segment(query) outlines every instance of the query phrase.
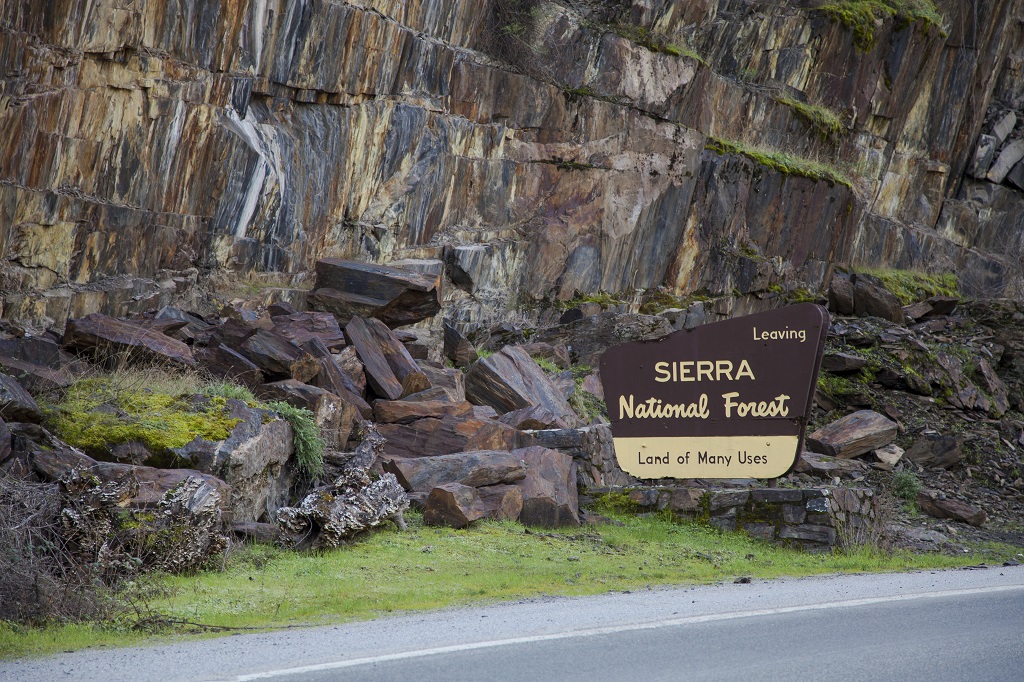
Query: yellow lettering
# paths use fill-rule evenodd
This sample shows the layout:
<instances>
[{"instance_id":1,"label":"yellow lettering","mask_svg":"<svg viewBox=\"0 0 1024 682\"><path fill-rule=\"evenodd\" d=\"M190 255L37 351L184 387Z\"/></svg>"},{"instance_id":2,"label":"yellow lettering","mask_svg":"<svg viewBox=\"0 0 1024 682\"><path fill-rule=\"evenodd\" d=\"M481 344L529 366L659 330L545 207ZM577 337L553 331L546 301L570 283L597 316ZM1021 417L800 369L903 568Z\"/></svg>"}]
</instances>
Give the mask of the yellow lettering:
<instances>
[{"instance_id":1,"label":"yellow lettering","mask_svg":"<svg viewBox=\"0 0 1024 682\"><path fill-rule=\"evenodd\" d=\"M733 362L726 360L718 360L716 363L716 379L721 382L723 374L727 380L732 380L732 376Z\"/></svg>"},{"instance_id":2,"label":"yellow lettering","mask_svg":"<svg viewBox=\"0 0 1024 682\"><path fill-rule=\"evenodd\" d=\"M630 418L634 418L634 397L631 393L628 398L628 403L626 396L620 396L619 409L620 407L620 414L619 419Z\"/></svg>"},{"instance_id":3,"label":"yellow lettering","mask_svg":"<svg viewBox=\"0 0 1024 682\"><path fill-rule=\"evenodd\" d=\"M680 376L679 381L686 382L690 382L695 381L695 378L689 374L694 364L694 361L683 361L679 363L680 365Z\"/></svg>"},{"instance_id":4,"label":"yellow lettering","mask_svg":"<svg viewBox=\"0 0 1024 682\"><path fill-rule=\"evenodd\" d=\"M704 376L710 381L713 380L714 363L710 361L697 361L697 381L701 381Z\"/></svg>"},{"instance_id":5,"label":"yellow lettering","mask_svg":"<svg viewBox=\"0 0 1024 682\"><path fill-rule=\"evenodd\" d=\"M665 362L659 362L655 364L655 370L657 375L654 379L658 382L666 382L670 380L671 376L667 368L669 367L669 363Z\"/></svg>"},{"instance_id":6,"label":"yellow lettering","mask_svg":"<svg viewBox=\"0 0 1024 682\"><path fill-rule=\"evenodd\" d=\"M735 377L736 381L745 376L750 378L752 380L756 379L748 362L745 359L741 361Z\"/></svg>"}]
</instances>

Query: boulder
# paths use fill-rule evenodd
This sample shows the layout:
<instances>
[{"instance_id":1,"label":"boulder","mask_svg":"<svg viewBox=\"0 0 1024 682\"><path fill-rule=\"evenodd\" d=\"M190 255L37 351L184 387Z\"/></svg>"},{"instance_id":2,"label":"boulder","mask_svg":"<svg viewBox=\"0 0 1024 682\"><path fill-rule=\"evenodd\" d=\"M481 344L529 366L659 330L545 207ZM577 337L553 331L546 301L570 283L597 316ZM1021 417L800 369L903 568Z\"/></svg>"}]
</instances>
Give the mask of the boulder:
<instances>
[{"instance_id":1,"label":"boulder","mask_svg":"<svg viewBox=\"0 0 1024 682\"><path fill-rule=\"evenodd\" d=\"M334 355L320 339L314 338L305 342L301 347L315 358L320 368L317 374L309 383L329 391L337 395L347 402L356 405L364 418L370 418L372 414L372 407L364 400L363 395L365 388L365 376L362 370L362 365L352 351L350 361L358 372L358 376L361 380L358 384L353 378L354 373L343 371L337 360L342 354Z\"/></svg>"},{"instance_id":2,"label":"boulder","mask_svg":"<svg viewBox=\"0 0 1024 682\"><path fill-rule=\"evenodd\" d=\"M994 136L982 134L979 138L978 144L966 170L967 174L975 178L981 179L985 179L995 157L995 152L998 145L998 141Z\"/></svg>"},{"instance_id":3,"label":"boulder","mask_svg":"<svg viewBox=\"0 0 1024 682\"><path fill-rule=\"evenodd\" d=\"M9 337L0 333L0 357L17 359L34 365L57 369L62 367L62 361L59 344L53 339L46 335L36 336L19 336Z\"/></svg>"},{"instance_id":4,"label":"boulder","mask_svg":"<svg viewBox=\"0 0 1024 682\"><path fill-rule=\"evenodd\" d=\"M328 350L339 350L346 345L345 338L336 318L332 314L324 312L296 312L286 315L275 315L271 317L274 331L298 346L302 347L304 343L312 339L318 339Z\"/></svg>"},{"instance_id":5,"label":"boulder","mask_svg":"<svg viewBox=\"0 0 1024 682\"><path fill-rule=\"evenodd\" d=\"M503 424L472 419L446 417L442 419L424 418L409 424L379 424L379 432L387 441L383 451L390 455L405 457L420 457L440 455L476 450L510 450L517 444L517 431Z\"/></svg>"},{"instance_id":6,"label":"boulder","mask_svg":"<svg viewBox=\"0 0 1024 682\"><path fill-rule=\"evenodd\" d=\"M93 313L67 323L63 340L63 346L73 351L82 353L101 361L110 361L119 357L137 361L158 362L195 367L195 362L190 348L182 342L146 328L140 324L115 319L99 313Z\"/></svg>"},{"instance_id":7,"label":"boulder","mask_svg":"<svg viewBox=\"0 0 1024 682\"><path fill-rule=\"evenodd\" d=\"M303 382L309 382L321 369L314 357L283 336L273 331L263 329L259 329L239 346L239 352L260 368L268 378L290 378Z\"/></svg>"},{"instance_id":8,"label":"boulder","mask_svg":"<svg viewBox=\"0 0 1024 682\"><path fill-rule=\"evenodd\" d=\"M893 443L883 447L875 449L872 454L881 462L888 465L893 466L901 460L905 453L904 449Z\"/></svg>"},{"instance_id":9,"label":"boulder","mask_svg":"<svg viewBox=\"0 0 1024 682\"><path fill-rule=\"evenodd\" d=\"M547 527L580 526L576 477L576 466L571 456L542 447L535 446L512 451L513 455L522 458L527 468L526 477L518 484L522 493L523 505L520 520L523 524Z\"/></svg>"},{"instance_id":10,"label":"boulder","mask_svg":"<svg viewBox=\"0 0 1024 682\"><path fill-rule=\"evenodd\" d=\"M826 353L822 360L821 369L825 370L834 374L846 374L856 372L868 366L869 362L865 357L850 353L834 352L836 353Z\"/></svg>"},{"instance_id":11,"label":"boulder","mask_svg":"<svg viewBox=\"0 0 1024 682\"><path fill-rule=\"evenodd\" d=\"M194 354L197 364L215 377L253 389L262 384L264 380L263 372L258 366L240 353L221 343L212 346L196 348Z\"/></svg>"},{"instance_id":12,"label":"boulder","mask_svg":"<svg viewBox=\"0 0 1024 682\"><path fill-rule=\"evenodd\" d=\"M56 369L48 366L34 364L30 362L16 358L0 356L0 369L12 377L31 394L40 394L58 391L71 385L75 379L71 372L61 369Z\"/></svg>"},{"instance_id":13,"label":"boulder","mask_svg":"<svg viewBox=\"0 0 1024 682\"><path fill-rule=\"evenodd\" d=\"M430 491L423 508L424 524L431 526L445 526L458 529L467 527L474 521L486 517L489 511L475 488L455 483L450 483L436 487Z\"/></svg>"},{"instance_id":14,"label":"boulder","mask_svg":"<svg viewBox=\"0 0 1024 682\"><path fill-rule=\"evenodd\" d=\"M352 384L353 388L350 389L357 395L364 396L367 388L367 380L364 366L359 358L355 348L348 346L338 353L333 355L336 365Z\"/></svg>"},{"instance_id":15,"label":"boulder","mask_svg":"<svg viewBox=\"0 0 1024 682\"><path fill-rule=\"evenodd\" d=\"M517 521L521 515L523 504L522 490L516 485L492 485L477 488L477 492L486 510L487 519Z\"/></svg>"},{"instance_id":16,"label":"boulder","mask_svg":"<svg viewBox=\"0 0 1024 682\"><path fill-rule=\"evenodd\" d=\"M868 463L854 459L838 459L805 451L799 457L794 468L796 472L827 480L835 478L852 479L863 476L869 469Z\"/></svg>"},{"instance_id":17,"label":"boulder","mask_svg":"<svg viewBox=\"0 0 1024 682\"><path fill-rule=\"evenodd\" d=\"M467 372L466 383L467 398L475 404L491 406L501 414L528 407L541 406L571 426L580 426L580 421L560 390L529 355L519 347L510 346L491 356L480 360Z\"/></svg>"},{"instance_id":18,"label":"boulder","mask_svg":"<svg viewBox=\"0 0 1024 682\"><path fill-rule=\"evenodd\" d=\"M880 414L871 410L860 410L837 420L819 429L807 437L808 447L814 452L844 459L855 457L890 444L896 437L898 428L895 422Z\"/></svg>"},{"instance_id":19,"label":"boulder","mask_svg":"<svg viewBox=\"0 0 1024 682\"><path fill-rule=\"evenodd\" d=\"M362 364L368 385L378 397L390 400L395 400L424 390L430 387L429 381L398 339L385 326L374 320L364 320L357 316L351 319L345 328L345 333L350 345L354 347Z\"/></svg>"},{"instance_id":20,"label":"boulder","mask_svg":"<svg viewBox=\"0 0 1024 682\"><path fill-rule=\"evenodd\" d=\"M974 526L979 527L987 520L987 513L983 510L961 501L948 498L934 491L923 491L918 494L916 502L919 507L924 513L937 518L948 518L967 523Z\"/></svg>"},{"instance_id":21,"label":"boulder","mask_svg":"<svg viewBox=\"0 0 1024 682\"><path fill-rule=\"evenodd\" d=\"M461 402L466 400L465 381L465 375L460 369L436 367L426 363L420 363L420 369L427 377L432 389L442 389L448 397L447 399L454 402Z\"/></svg>"},{"instance_id":22,"label":"boulder","mask_svg":"<svg viewBox=\"0 0 1024 682\"><path fill-rule=\"evenodd\" d=\"M875 278L859 274L854 276L854 313L859 316L872 316L881 318L902 325L905 321L901 302L895 295L886 289Z\"/></svg>"},{"instance_id":23,"label":"boulder","mask_svg":"<svg viewBox=\"0 0 1024 682\"><path fill-rule=\"evenodd\" d=\"M924 434L918 438L904 454L905 458L925 468L936 468L947 469L962 460L965 455L963 451L963 438L953 435L942 435L937 434Z\"/></svg>"},{"instance_id":24,"label":"boulder","mask_svg":"<svg viewBox=\"0 0 1024 682\"><path fill-rule=\"evenodd\" d=\"M1001 184L1014 166L1024 158L1024 139L1017 139L1010 142L999 152L994 162L985 177L991 182L997 184Z\"/></svg>"},{"instance_id":25,"label":"boulder","mask_svg":"<svg viewBox=\"0 0 1024 682\"><path fill-rule=\"evenodd\" d=\"M829 308L833 313L841 315L853 315L855 311L855 300L854 285L849 276L841 273L836 273L831 278L828 291Z\"/></svg>"},{"instance_id":26,"label":"boulder","mask_svg":"<svg viewBox=\"0 0 1024 682\"><path fill-rule=\"evenodd\" d=\"M378 318L391 328L411 324L433 316L440 311L440 275L428 275L405 269L326 257L316 264L316 279L313 292L308 299L312 308L332 313L341 324L347 324L353 316Z\"/></svg>"},{"instance_id":27,"label":"boulder","mask_svg":"<svg viewBox=\"0 0 1024 682\"><path fill-rule=\"evenodd\" d=\"M461 418L473 418L473 406L468 402L452 402L445 400L389 401L379 400L374 402L373 409L374 419L380 423L389 423L408 424L422 418L433 418L442 419L446 417Z\"/></svg>"},{"instance_id":28,"label":"boulder","mask_svg":"<svg viewBox=\"0 0 1024 682\"><path fill-rule=\"evenodd\" d=\"M393 473L406 491L428 492L440 484L455 483L476 487L518 482L526 476L525 462L514 454L503 451L474 451L439 456L415 458L384 458L384 470Z\"/></svg>"},{"instance_id":29,"label":"boulder","mask_svg":"<svg viewBox=\"0 0 1024 682\"><path fill-rule=\"evenodd\" d=\"M231 507L233 519L237 522L259 521L287 502L288 493L295 474L294 466L289 461L293 452L293 434L290 424L269 411L250 407L240 400L228 399L225 407L231 417L240 420L226 440L215 442L198 437L183 447L172 449L178 464L221 478L231 486Z\"/></svg>"},{"instance_id":30,"label":"boulder","mask_svg":"<svg viewBox=\"0 0 1024 682\"><path fill-rule=\"evenodd\" d=\"M571 361L568 349L563 343L549 343L540 342L523 344L519 347L533 358L538 359L546 360L550 362L560 369L565 370L571 368Z\"/></svg>"},{"instance_id":31,"label":"boulder","mask_svg":"<svg viewBox=\"0 0 1024 682\"><path fill-rule=\"evenodd\" d=\"M443 329L444 355L457 367L467 367L478 359L477 351L470 341L459 332L455 326L445 322Z\"/></svg>"},{"instance_id":32,"label":"boulder","mask_svg":"<svg viewBox=\"0 0 1024 682\"><path fill-rule=\"evenodd\" d=\"M0 417L8 421L38 423L42 418L42 412L34 399L21 385L15 378L7 374L0 373Z\"/></svg>"}]
</instances>

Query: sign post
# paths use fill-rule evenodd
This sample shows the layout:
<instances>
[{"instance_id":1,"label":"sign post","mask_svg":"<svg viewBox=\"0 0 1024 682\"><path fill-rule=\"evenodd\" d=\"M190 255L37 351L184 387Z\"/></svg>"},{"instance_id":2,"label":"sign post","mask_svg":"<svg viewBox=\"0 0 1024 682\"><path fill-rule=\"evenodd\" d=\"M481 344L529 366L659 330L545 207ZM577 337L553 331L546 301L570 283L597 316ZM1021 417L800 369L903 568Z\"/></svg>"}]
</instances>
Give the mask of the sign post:
<instances>
[{"instance_id":1,"label":"sign post","mask_svg":"<svg viewBox=\"0 0 1024 682\"><path fill-rule=\"evenodd\" d=\"M802 443L830 321L826 309L814 304L801 304L702 326L690 331L679 331L657 340L632 342L611 348L601 358L600 368L618 463L624 471L639 478L774 478L784 475L794 464Z\"/></svg>"}]
</instances>

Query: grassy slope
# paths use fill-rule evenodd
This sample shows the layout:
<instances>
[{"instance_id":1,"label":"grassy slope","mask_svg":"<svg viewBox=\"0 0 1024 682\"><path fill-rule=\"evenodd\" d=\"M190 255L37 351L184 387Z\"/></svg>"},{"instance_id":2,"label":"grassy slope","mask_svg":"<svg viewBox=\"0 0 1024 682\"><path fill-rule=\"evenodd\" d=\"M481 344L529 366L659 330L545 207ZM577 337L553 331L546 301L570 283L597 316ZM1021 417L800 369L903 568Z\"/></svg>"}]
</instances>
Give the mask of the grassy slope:
<instances>
[{"instance_id":1,"label":"grassy slope","mask_svg":"<svg viewBox=\"0 0 1024 682\"><path fill-rule=\"evenodd\" d=\"M213 570L190 576L169 576L157 580L163 594L148 605L167 619L231 628L270 628L365 619L393 612L429 609L542 595L581 595L662 585L709 583L744 576L763 578L843 572L888 571L957 566L981 562L982 556L884 554L867 550L826 555L813 555L775 547L739 534L724 534L703 525L672 523L657 517L643 518L621 517L622 526L608 525L558 532L528 531L516 523L487 522L464 532L425 527L418 516L410 514L410 532L400 533L390 530L371 534L346 548L310 556L259 546L246 547L232 553L224 570ZM17 628L0 624L0 658L45 654L94 646L153 643L196 629L179 625L147 633L127 624L104 626L72 625L39 629ZM1010 548L996 548L987 556L990 560L1012 555Z\"/></svg>"}]
</instances>

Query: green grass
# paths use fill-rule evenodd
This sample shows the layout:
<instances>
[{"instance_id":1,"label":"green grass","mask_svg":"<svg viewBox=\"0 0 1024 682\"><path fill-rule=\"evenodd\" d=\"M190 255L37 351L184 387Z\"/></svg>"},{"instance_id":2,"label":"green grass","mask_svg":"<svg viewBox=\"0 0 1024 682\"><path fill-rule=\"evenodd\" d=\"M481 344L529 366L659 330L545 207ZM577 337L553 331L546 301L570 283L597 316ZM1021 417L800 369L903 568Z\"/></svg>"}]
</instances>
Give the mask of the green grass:
<instances>
[{"instance_id":1,"label":"green grass","mask_svg":"<svg viewBox=\"0 0 1024 682\"><path fill-rule=\"evenodd\" d=\"M791 108L796 114L805 120L820 133L823 138L836 137L842 134L846 130L837 112L824 106L806 103L789 97L781 96L776 97L776 101Z\"/></svg>"},{"instance_id":2,"label":"green grass","mask_svg":"<svg viewBox=\"0 0 1024 682\"><path fill-rule=\"evenodd\" d=\"M899 471L894 473L888 486L891 493L897 498L906 502L914 503L922 488L922 484L914 472L906 471Z\"/></svg>"},{"instance_id":3,"label":"green grass","mask_svg":"<svg viewBox=\"0 0 1024 682\"><path fill-rule=\"evenodd\" d=\"M933 296L947 296L956 297L960 296L957 277L954 273L946 273L932 274L911 270L883 269L860 269L859 272L877 277L887 289L897 296L904 305L924 300Z\"/></svg>"},{"instance_id":4,"label":"green grass","mask_svg":"<svg viewBox=\"0 0 1024 682\"><path fill-rule=\"evenodd\" d=\"M751 146L741 142L708 137L705 148L720 154L735 154L744 156L758 163L783 173L804 177L818 181L823 181L852 188L852 182L848 177L833 166L809 159L799 157L777 150L771 150Z\"/></svg>"},{"instance_id":5,"label":"green grass","mask_svg":"<svg viewBox=\"0 0 1024 682\"><path fill-rule=\"evenodd\" d=\"M705 60L684 41L671 42L666 36L642 26L626 23L615 23L602 27L607 30L654 53L662 53L678 57L687 57L706 64Z\"/></svg>"},{"instance_id":6,"label":"green grass","mask_svg":"<svg viewBox=\"0 0 1024 682\"><path fill-rule=\"evenodd\" d=\"M312 479L318 478L323 472L324 464L325 442L320 432L320 428L315 424L312 412L305 408L300 408L283 401L266 402L265 407L276 412L291 425L293 433L293 443L296 459L299 469Z\"/></svg>"},{"instance_id":7,"label":"green grass","mask_svg":"<svg viewBox=\"0 0 1024 682\"><path fill-rule=\"evenodd\" d=\"M842 23L853 32L855 45L861 50L868 50L874 45L875 39L874 31L879 22L894 20L899 26L919 21L937 28L945 38L944 19L933 0L839 0L821 5L818 9L826 13L834 20Z\"/></svg>"},{"instance_id":8,"label":"green grass","mask_svg":"<svg viewBox=\"0 0 1024 682\"><path fill-rule=\"evenodd\" d=\"M271 628L332 623L371 618L385 614L547 595L583 595L664 585L704 584L744 576L767 578L846 572L893 571L957 566L1008 558L1016 550L999 545L983 555L947 556L942 555L884 554L869 549L821 555L803 553L766 544L742 534L725 534L704 525L673 523L658 515L646 517L616 516L621 526L611 524L552 532L531 530L512 522L486 522L464 531L424 527L419 515L409 513L409 532L387 530L370 534L348 546L308 556L258 545L246 547L228 557L225 569L184 576L160 577L157 586L164 595L151 601L150 607L167 619L227 628ZM93 646L136 644L156 637L182 636L183 628L165 628L155 635L124 626L63 625L37 629L0 624L0 657L44 654Z\"/></svg>"}]
</instances>

